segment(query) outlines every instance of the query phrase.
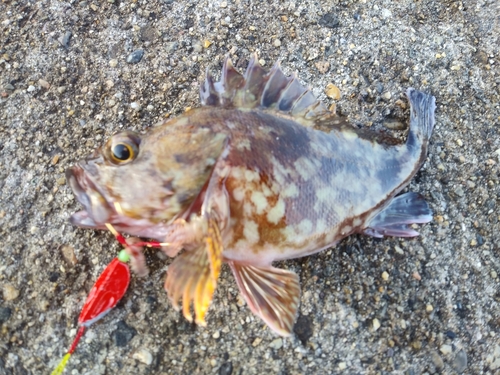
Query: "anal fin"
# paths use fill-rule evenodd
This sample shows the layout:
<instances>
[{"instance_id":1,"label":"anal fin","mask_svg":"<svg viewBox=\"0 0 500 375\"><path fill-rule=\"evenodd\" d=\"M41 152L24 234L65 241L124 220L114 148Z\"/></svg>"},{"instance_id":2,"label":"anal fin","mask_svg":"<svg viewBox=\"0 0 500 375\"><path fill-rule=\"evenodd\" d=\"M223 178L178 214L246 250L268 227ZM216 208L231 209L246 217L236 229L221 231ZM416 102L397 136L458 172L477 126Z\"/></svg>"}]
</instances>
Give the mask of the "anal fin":
<instances>
[{"instance_id":1,"label":"anal fin","mask_svg":"<svg viewBox=\"0 0 500 375\"><path fill-rule=\"evenodd\" d=\"M422 195L413 192L409 192L401 195L394 198L390 204L371 220L364 232L364 234L380 238L385 236L408 237L418 236L420 234L408 226L412 224L422 224L432 221L432 212Z\"/></svg>"},{"instance_id":2,"label":"anal fin","mask_svg":"<svg viewBox=\"0 0 500 375\"><path fill-rule=\"evenodd\" d=\"M300 297L300 288L298 276L293 272L272 267L259 267L248 265L243 265L236 262L228 262L231 268L235 277L240 290L246 301L251 311L258 316L275 332L282 336L290 336L296 318Z\"/></svg>"},{"instance_id":3,"label":"anal fin","mask_svg":"<svg viewBox=\"0 0 500 375\"><path fill-rule=\"evenodd\" d=\"M217 284L217 280L220 273L222 261L222 243L217 223L213 220L209 219L208 224L208 231L204 242L198 247L189 251L186 251L176 258L174 262L169 266L165 283L165 288L174 307L179 310L178 300L182 297L182 308L184 317L189 321L193 320L190 309L191 301L193 304L197 324L205 326L205 316L212 299Z\"/></svg>"}]
</instances>

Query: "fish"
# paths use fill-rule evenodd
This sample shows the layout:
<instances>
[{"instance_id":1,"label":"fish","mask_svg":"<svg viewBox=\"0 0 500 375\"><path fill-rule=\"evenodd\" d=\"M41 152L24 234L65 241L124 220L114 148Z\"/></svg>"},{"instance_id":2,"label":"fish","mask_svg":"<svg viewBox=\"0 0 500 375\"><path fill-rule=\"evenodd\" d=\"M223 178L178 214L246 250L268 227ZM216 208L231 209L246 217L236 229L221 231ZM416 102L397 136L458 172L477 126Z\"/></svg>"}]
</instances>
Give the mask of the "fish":
<instances>
[{"instance_id":1,"label":"fish","mask_svg":"<svg viewBox=\"0 0 500 375\"><path fill-rule=\"evenodd\" d=\"M298 275L292 271L273 267L273 262L309 256L336 245L348 235L362 234L379 238L388 236L413 237L418 235L414 225L432 221L432 211L422 195L414 192L399 194L408 184L426 160L429 141L435 122L435 97L410 87L406 93L410 106L409 130L405 142L371 130L354 126L345 118L330 111L300 82L296 74L287 77L277 62L270 70L263 69L254 54L242 75L226 57L218 82L207 69L205 81L200 85L200 107L164 121L142 135L129 131L118 132L91 155L68 169L65 176L76 198L84 208L70 217L70 223L83 228L105 229L111 225L118 231L133 236L161 241L165 254L176 259L168 266L164 287L173 306L189 320L201 325L206 325L205 317L212 301L223 263L228 265L250 310L280 336L291 336L298 312L301 292ZM141 249L135 248L133 268L140 274L147 273Z\"/></svg>"}]
</instances>

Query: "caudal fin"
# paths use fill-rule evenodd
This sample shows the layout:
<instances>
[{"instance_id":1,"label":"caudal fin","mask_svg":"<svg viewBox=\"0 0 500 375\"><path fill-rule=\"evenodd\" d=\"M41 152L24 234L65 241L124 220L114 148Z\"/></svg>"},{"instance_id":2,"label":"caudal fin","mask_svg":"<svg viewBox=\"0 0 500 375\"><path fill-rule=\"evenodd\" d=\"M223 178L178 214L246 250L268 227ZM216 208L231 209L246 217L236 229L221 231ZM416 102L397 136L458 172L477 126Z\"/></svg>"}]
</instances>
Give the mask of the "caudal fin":
<instances>
[{"instance_id":1,"label":"caudal fin","mask_svg":"<svg viewBox=\"0 0 500 375\"><path fill-rule=\"evenodd\" d=\"M422 195L413 192L409 192L396 197L391 202L391 203L369 222L368 227L364 230L364 234L380 238L385 236L406 237L411 237L418 236L418 233L409 226L412 224L422 224L432 221L432 212Z\"/></svg>"},{"instance_id":2,"label":"caudal fin","mask_svg":"<svg viewBox=\"0 0 500 375\"><path fill-rule=\"evenodd\" d=\"M409 88L406 93L410 103L411 108L410 117L410 130L408 135L407 146L419 149L423 146L425 148L434 128L435 121L435 117L434 113L436 108L435 97L416 90L412 88Z\"/></svg>"}]
</instances>

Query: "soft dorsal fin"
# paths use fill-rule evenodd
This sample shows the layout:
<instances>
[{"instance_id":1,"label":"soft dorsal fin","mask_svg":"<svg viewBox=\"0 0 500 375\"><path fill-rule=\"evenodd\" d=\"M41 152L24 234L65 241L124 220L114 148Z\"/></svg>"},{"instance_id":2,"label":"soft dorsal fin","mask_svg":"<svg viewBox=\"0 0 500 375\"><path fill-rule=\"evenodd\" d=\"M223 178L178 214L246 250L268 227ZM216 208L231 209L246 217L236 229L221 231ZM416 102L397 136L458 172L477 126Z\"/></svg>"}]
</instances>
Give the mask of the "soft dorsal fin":
<instances>
[{"instance_id":1,"label":"soft dorsal fin","mask_svg":"<svg viewBox=\"0 0 500 375\"><path fill-rule=\"evenodd\" d=\"M254 53L243 76L236 70L229 58L225 59L221 74L220 81L216 82L207 70L205 81L200 89L200 101L203 106L218 106L228 108L269 108L295 117L313 121L322 120L335 116L335 114L331 112L319 101L315 97L310 90L304 87L299 81L295 73L287 78L278 62L267 72L259 63L257 57Z\"/></svg>"}]
</instances>

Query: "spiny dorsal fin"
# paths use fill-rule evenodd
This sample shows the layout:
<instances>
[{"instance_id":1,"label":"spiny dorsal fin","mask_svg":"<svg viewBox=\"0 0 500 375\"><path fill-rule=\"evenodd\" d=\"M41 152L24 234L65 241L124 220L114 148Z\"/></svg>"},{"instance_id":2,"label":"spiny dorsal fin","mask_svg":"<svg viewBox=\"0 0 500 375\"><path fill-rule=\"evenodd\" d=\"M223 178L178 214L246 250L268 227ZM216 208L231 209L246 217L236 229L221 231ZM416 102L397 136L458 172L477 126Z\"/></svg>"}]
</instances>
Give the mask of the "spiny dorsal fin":
<instances>
[{"instance_id":1,"label":"spiny dorsal fin","mask_svg":"<svg viewBox=\"0 0 500 375\"><path fill-rule=\"evenodd\" d=\"M311 91L303 86L299 81L296 74L286 78L278 62L267 72L259 63L257 55L253 54L246 71L244 75L240 74L234 67L230 59L225 58L220 80L216 83L207 69L206 78L200 89L200 101L203 106L219 106L227 108L270 108L290 115L294 117L314 121L335 116L335 114L327 110L325 106L315 98Z\"/></svg>"}]
</instances>

